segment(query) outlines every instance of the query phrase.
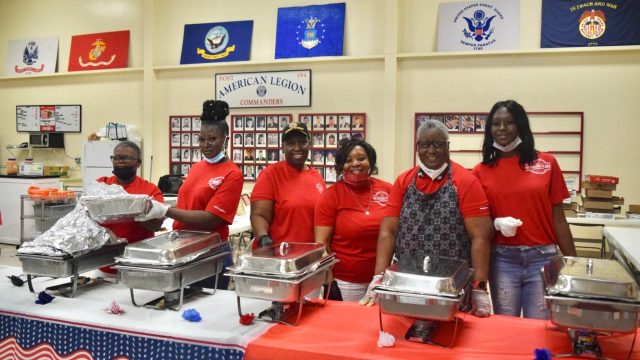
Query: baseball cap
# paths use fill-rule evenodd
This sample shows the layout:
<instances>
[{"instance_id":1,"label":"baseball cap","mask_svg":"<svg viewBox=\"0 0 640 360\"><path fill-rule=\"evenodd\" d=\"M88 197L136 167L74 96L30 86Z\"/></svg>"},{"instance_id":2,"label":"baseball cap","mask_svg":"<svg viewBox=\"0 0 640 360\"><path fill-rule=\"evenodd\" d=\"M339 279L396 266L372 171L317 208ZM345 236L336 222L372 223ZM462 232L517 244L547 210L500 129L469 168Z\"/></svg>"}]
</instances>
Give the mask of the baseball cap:
<instances>
[{"instance_id":1,"label":"baseball cap","mask_svg":"<svg viewBox=\"0 0 640 360\"><path fill-rule=\"evenodd\" d=\"M286 139L294 134L301 134L308 138L310 138L307 126L305 123L298 123L292 122L294 123L288 123L285 127L283 131L283 140L287 140Z\"/></svg>"}]
</instances>

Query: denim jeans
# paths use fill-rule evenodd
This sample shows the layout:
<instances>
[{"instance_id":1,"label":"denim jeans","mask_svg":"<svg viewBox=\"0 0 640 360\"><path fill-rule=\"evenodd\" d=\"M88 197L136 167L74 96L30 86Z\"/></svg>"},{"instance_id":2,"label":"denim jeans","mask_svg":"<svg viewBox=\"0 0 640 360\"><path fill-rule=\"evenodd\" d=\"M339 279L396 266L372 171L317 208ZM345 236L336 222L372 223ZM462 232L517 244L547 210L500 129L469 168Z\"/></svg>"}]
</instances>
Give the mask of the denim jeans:
<instances>
[{"instance_id":1,"label":"denim jeans","mask_svg":"<svg viewBox=\"0 0 640 360\"><path fill-rule=\"evenodd\" d=\"M534 246L502 246L498 245L492 249L489 280L494 313L519 317L522 313L525 318L547 319L549 315L544 298L544 285L540 270L553 256L557 255L556 245Z\"/></svg>"},{"instance_id":2,"label":"denim jeans","mask_svg":"<svg viewBox=\"0 0 640 360\"><path fill-rule=\"evenodd\" d=\"M218 274L218 278L217 289L227 290L230 280L228 276L223 275L228 272L227 267L232 266L233 264L232 252L231 247L228 240L224 246L223 245L222 251L225 251L229 253L223 257L223 267L222 271ZM199 281L192 284L192 286L202 287L212 289L215 287L215 275Z\"/></svg>"}]
</instances>

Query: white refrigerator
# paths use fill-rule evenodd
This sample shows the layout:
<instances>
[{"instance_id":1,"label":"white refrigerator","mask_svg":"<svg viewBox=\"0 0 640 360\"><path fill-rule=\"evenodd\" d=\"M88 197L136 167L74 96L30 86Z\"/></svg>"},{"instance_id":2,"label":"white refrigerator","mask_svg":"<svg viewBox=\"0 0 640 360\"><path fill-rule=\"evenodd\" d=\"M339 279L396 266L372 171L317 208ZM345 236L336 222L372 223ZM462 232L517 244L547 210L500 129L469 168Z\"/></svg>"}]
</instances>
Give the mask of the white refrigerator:
<instances>
[{"instance_id":1,"label":"white refrigerator","mask_svg":"<svg viewBox=\"0 0 640 360\"><path fill-rule=\"evenodd\" d=\"M113 148L120 142L116 140L86 141L86 139L83 143L82 170L83 187L87 185L87 183L104 176L112 176L113 165L109 157L113 155ZM140 175L140 168L138 168L138 175ZM139 146L140 146L139 142L134 142Z\"/></svg>"}]
</instances>

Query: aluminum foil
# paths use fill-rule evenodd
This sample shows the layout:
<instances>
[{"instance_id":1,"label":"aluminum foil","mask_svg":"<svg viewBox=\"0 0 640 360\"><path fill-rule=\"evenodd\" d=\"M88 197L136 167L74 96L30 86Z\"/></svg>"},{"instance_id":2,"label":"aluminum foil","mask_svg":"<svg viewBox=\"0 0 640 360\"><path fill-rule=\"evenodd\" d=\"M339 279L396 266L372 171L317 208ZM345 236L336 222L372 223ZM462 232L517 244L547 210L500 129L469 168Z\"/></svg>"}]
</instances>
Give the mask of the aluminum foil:
<instances>
[{"instance_id":1,"label":"aluminum foil","mask_svg":"<svg viewBox=\"0 0 640 360\"><path fill-rule=\"evenodd\" d=\"M135 217L147 213L151 206L151 197L147 195L133 194L121 194L118 195L82 196L80 201L87 209L91 218L101 224L110 224L128 222L134 221Z\"/></svg>"},{"instance_id":2,"label":"aluminum foil","mask_svg":"<svg viewBox=\"0 0 640 360\"><path fill-rule=\"evenodd\" d=\"M84 195L91 196L116 195L124 195L128 194L121 185L113 184L110 185L102 182L93 181L88 183L85 187Z\"/></svg>"},{"instance_id":3,"label":"aluminum foil","mask_svg":"<svg viewBox=\"0 0 640 360\"><path fill-rule=\"evenodd\" d=\"M32 241L23 243L16 253L23 254L38 254L52 256L64 256L68 255L77 256L90 252L101 247L109 242L116 242L116 236L109 230L101 226L96 222L90 218L85 207L79 204L75 209L55 223L52 227Z\"/></svg>"}]
</instances>

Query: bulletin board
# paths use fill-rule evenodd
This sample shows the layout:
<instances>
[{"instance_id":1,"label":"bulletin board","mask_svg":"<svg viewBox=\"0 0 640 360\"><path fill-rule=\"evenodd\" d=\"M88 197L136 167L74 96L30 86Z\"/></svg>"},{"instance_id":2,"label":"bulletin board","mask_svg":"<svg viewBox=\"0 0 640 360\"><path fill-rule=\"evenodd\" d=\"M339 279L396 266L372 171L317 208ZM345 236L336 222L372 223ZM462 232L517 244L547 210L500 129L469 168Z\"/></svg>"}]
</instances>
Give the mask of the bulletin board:
<instances>
[{"instance_id":1,"label":"bulletin board","mask_svg":"<svg viewBox=\"0 0 640 360\"><path fill-rule=\"evenodd\" d=\"M198 143L201 125L201 121L199 116L189 115L177 115L169 117L170 169L170 175L181 175L186 176L189 172L192 164L200 161L202 157Z\"/></svg>"},{"instance_id":2,"label":"bulletin board","mask_svg":"<svg viewBox=\"0 0 640 360\"><path fill-rule=\"evenodd\" d=\"M557 159L570 192L580 192L580 180L582 176L584 123L584 112L527 112L534 137L536 149L551 154ZM475 113L453 112L447 113L425 112L415 113L414 122L414 145L416 139L418 126L424 121L431 119L443 122L449 130L450 152L451 159L465 167L471 169L482 160L482 145L488 113ZM414 163L417 164L417 156L414 151Z\"/></svg>"},{"instance_id":3,"label":"bulletin board","mask_svg":"<svg viewBox=\"0 0 640 360\"><path fill-rule=\"evenodd\" d=\"M77 133L81 133L81 127L82 105L16 105L16 128L17 132L50 132Z\"/></svg>"}]
</instances>

